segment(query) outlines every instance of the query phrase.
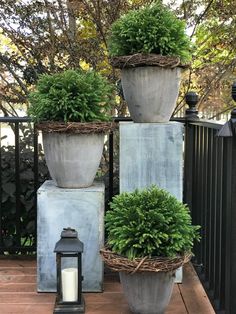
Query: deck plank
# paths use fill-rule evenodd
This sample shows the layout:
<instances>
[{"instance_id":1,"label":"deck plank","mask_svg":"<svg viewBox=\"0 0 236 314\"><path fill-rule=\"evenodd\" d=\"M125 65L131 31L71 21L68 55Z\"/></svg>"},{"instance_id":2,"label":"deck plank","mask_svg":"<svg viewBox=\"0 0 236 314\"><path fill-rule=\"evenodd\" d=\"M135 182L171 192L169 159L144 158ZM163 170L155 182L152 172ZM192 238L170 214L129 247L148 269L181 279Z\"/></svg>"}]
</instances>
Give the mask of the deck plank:
<instances>
[{"instance_id":1,"label":"deck plank","mask_svg":"<svg viewBox=\"0 0 236 314\"><path fill-rule=\"evenodd\" d=\"M36 258L34 257L20 256L20 255L18 256L11 257L7 256L0 256L0 267L36 267Z\"/></svg>"},{"instance_id":2,"label":"deck plank","mask_svg":"<svg viewBox=\"0 0 236 314\"><path fill-rule=\"evenodd\" d=\"M7 283L5 282L12 283L36 283L37 280L36 275L19 275L17 276L13 274L14 275L0 275L0 284L3 283Z\"/></svg>"},{"instance_id":3,"label":"deck plank","mask_svg":"<svg viewBox=\"0 0 236 314\"><path fill-rule=\"evenodd\" d=\"M36 293L36 264L35 260L28 260L25 262L22 260L12 260L0 259L0 314L52 314L54 305L55 297L55 293ZM197 276L191 265L185 267L183 284L175 285L172 295L170 303L165 314L213 314L214 312L203 288L201 285ZM122 288L119 282L118 275L106 270L105 271L104 293L84 293L86 305L86 314L131 314L124 296L122 292Z\"/></svg>"},{"instance_id":4,"label":"deck plank","mask_svg":"<svg viewBox=\"0 0 236 314\"><path fill-rule=\"evenodd\" d=\"M179 288L177 284L174 287L171 298L169 306L167 307L166 314L188 314L188 312L186 310L186 308L181 296Z\"/></svg>"},{"instance_id":5,"label":"deck plank","mask_svg":"<svg viewBox=\"0 0 236 314\"><path fill-rule=\"evenodd\" d=\"M179 286L180 290L189 314L214 314L215 312L211 304L203 287L200 282L198 277L192 265L191 264L187 264L184 268L183 284Z\"/></svg>"},{"instance_id":6,"label":"deck plank","mask_svg":"<svg viewBox=\"0 0 236 314\"><path fill-rule=\"evenodd\" d=\"M4 282L0 283L0 292L5 292L12 293L21 291L22 292L36 292L36 286L35 282L31 283L16 283L14 283Z\"/></svg>"},{"instance_id":7,"label":"deck plank","mask_svg":"<svg viewBox=\"0 0 236 314\"><path fill-rule=\"evenodd\" d=\"M53 312L54 304L0 304L0 313L3 314L52 314Z\"/></svg>"}]
</instances>

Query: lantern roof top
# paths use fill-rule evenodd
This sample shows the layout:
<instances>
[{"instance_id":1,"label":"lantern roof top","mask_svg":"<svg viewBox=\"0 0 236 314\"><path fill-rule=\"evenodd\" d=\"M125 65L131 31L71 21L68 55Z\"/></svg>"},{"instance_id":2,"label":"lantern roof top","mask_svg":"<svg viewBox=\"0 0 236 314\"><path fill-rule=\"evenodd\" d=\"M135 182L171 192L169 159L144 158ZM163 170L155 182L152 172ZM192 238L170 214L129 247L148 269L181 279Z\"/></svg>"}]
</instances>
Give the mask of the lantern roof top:
<instances>
[{"instance_id":1,"label":"lantern roof top","mask_svg":"<svg viewBox=\"0 0 236 314\"><path fill-rule=\"evenodd\" d=\"M61 233L61 239L56 243L54 251L56 253L82 253L83 251L83 244L78 238L78 234L76 230L68 227L69 228L64 228L62 232Z\"/></svg>"}]
</instances>

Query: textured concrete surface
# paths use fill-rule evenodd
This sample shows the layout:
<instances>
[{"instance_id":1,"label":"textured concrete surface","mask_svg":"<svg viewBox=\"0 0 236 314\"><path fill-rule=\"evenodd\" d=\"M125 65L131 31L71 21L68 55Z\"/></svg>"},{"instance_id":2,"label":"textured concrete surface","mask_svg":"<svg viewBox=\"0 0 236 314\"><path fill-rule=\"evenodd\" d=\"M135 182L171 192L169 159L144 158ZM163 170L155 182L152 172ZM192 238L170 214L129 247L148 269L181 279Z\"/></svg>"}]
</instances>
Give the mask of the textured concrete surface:
<instances>
[{"instance_id":1,"label":"textured concrete surface","mask_svg":"<svg viewBox=\"0 0 236 314\"><path fill-rule=\"evenodd\" d=\"M120 124L120 192L131 191L137 188L145 188L153 184L168 191L182 202L183 190L183 125L177 122L157 123L144 123L122 122ZM182 282L182 268L176 272L176 282Z\"/></svg>"},{"instance_id":2,"label":"textured concrete surface","mask_svg":"<svg viewBox=\"0 0 236 314\"><path fill-rule=\"evenodd\" d=\"M43 143L47 165L49 169L51 177L57 186L67 188L75 188L88 187L92 185L101 159L104 143L104 134L80 134L60 133L52 132L52 133L43 133Z\"/></svg>"},{"instance_id":3,"label":"textured concrete surface","mask_svg":"<svg viewBox=\"0 0 236 314\"><path fill-rule=\"evenodd\" d=\"M153 314L164 314L167 307L171 298L172 293L174 285L174 278L173 274L169 273L162 272L156 273L151 273L147 272L130 274L123 272L119 272L120 280L122 284L123 290L132 313Z\"/></svg>"},{"instance_id":4,"label":"textured concrete surface","mask_svg":"<svg viewBox=\"0 0 236 314\"><path fill-rule=\"evenodd\" d=\"M132 191L136 188L144 188L153 184L155 184L162 188L167 190L177 198L182 201L183 159L183 128L182 124L174 122L164 123L142 123L122 122L120 125L120 191Z\"/></svg>"},{"instance_id":5,"label":"textured concrete surface","mask_svg":"<svg viewBox=\"0 0 236 314\"><path fill-rule=\"evenodd\" d=\"M175 107L178 95L181 78L181 68L164 68L152 66L140 67L122 69L121 74L121 80L125 98L127 102L131 117L136 122L144 123L151 122L168 122Z\"/></svg>"},{"instance_id":6,"label":"textured concrete surface","mask_svg":"<svg viewBox=\"0 0 236 314\"><path fill-rule=\"evenodd\" d=\"M54 248L57 241L59 240L62 229L66 227L74 227L78 232L79 239L84 243L84 252L82 258L82 270L84 278L83 285L83 291L88 291L97 292L102 291L103 277L103 263L100 257L99 252L100 248L104 245L104 192L105 188L103 183L95 182L90 188L76 189L65 189L56 187L53 181L47 181L38 189L38 215L37 228L38 232L37 245L37 279L38 291L51 292L56 290L56 268Z\"/></svg>"}]
</instances>

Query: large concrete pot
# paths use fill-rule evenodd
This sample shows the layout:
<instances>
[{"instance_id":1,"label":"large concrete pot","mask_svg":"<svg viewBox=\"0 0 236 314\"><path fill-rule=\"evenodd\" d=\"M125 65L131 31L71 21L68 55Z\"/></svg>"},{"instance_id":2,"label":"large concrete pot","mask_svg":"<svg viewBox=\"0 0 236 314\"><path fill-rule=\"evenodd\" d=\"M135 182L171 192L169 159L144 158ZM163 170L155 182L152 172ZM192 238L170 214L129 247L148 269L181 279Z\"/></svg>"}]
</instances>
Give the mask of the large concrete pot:
<instances>
[{"instance_id":1,"label":"large concrete pot","mask_svg":"<svg viewBox=\"0 0 236 314\"><path fill-rule=\"evenodd\" d=\"M80 134L60 133L54 132L56 133L43 133L43 143L46 161L50 174L56 185L63 188L80 188L87 187L92 185L101 159L104 142L104 133L94 134Z\"/></svg>"},{"instance_id":2,"label":"large concrete pot","mask_svg":"<svg viewBox=\"0 0 236 314\"><path fill-rule=\"evenodd\" d=\"M169 68L164 68L157 66L143 66L145 67L125 68L121 70L121 79L124 96L127 102L131 117L136 122L142 123L145 122L168 122L176 105L176 101L178 96L181 77L181 67Z\"/></svg>"},{"instance_id":3,"label":"large concrete pot","mask_svg":"<svg viewBox=\"0 0 236 314\"><path fill-rule=\"evenodd\" d=\"M144 314L164 314L165 310L169 303L173 289L175 276L172 272L138 272L134 274L129 274L124 272L120 272L120 278L124 293L130 308L133 313Z\"/></svg>"}]
</instances>

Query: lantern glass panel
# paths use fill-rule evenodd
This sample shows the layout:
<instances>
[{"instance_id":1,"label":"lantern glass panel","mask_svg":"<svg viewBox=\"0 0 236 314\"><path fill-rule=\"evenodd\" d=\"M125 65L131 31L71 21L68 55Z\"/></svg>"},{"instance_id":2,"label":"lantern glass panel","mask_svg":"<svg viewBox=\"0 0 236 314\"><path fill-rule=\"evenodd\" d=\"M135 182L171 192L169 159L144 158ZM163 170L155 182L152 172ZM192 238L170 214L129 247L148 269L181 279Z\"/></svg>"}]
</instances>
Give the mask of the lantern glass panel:
<instances>
[{"instance_id":1,"label":"lantern glass panel","mask_svg":"<svg viewBox=\"0 0 236 314\"><path fill-rule=\"evenodd\" d=\"M62 298L62 302L78 302L78 257L76 257L68 255L63 255L61 258L61 286Z\"/></svg>"}]
</instances>

